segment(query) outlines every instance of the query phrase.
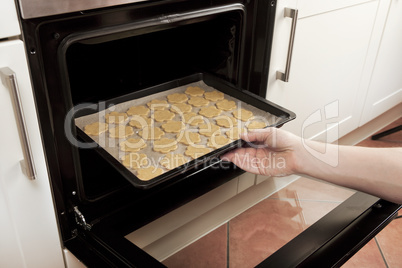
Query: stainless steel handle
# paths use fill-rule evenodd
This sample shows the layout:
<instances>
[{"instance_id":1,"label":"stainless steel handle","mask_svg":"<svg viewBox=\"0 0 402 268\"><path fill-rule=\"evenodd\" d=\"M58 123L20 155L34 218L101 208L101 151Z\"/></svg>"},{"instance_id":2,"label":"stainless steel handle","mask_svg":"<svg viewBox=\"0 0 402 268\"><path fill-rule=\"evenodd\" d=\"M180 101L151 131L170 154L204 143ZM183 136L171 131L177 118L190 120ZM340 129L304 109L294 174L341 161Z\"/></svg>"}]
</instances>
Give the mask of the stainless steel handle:
<instances>
[{"instance_id":1,"label":"stainless steel handle","mask_svg":"<svg viewBox=\"0 0 402 268\"><path fill-rule=\"evenodd\" d=\"M26 131L26 125L22 105L20 99L20 95L16 75L10 68L6 67L0 69L0 74L2 82L4 86L9 88L11 97L13 103L14 111L17 121L18 129L21 142L24 159L20 162L22 169L23 173L30 179L35 179L35 170L32 157L31 148L28 137Z\"/></svg>"},{"instance_id":2,"label":"stainless steel handle","mask_svg":"<svg viewBox=\"0 0 402 268\"><path fill-rule=\"evenodd\" d=\"M295 36L296 27L298 15L298 11L297 9L285 8L284 13L284 17L287 18L287 17L292 19L292 23L291 28L289 42L285 71L284 73L279 71L276 72L276 79L279 79L285 82L288 82L289 80L290 69L294 42Z\"/></svg>"}]
</instances>

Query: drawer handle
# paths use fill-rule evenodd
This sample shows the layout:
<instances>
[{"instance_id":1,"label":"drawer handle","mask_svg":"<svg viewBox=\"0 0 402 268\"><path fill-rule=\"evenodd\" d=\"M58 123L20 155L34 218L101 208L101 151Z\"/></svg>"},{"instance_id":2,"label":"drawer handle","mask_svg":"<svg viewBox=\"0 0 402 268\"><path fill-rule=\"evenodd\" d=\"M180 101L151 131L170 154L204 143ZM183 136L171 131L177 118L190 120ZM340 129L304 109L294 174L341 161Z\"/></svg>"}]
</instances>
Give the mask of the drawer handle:
<instances>
[{"instance_id":1,"label":"drawer handle","mask_svg":"<svg viewBox=\"0 0 402 268\"><path fill-rule=\"evenodd\" d=\"M5 87L9 88L11 97L13 104L14 112L16 116L18 128L19 133L21 142L24 159L20 162L23 173L30 179L33 180L35 179L35 172L31 150L31 148L28 137L26 131L26 125L20 97L16 75L10 68L6 67L0 69L0 74L2 82Z\"/></svg>"},{"instance_id":2,"label":"drawer handle","mask_svg":"<svg viewBox=\"0 0 402 268\"><path fill-rule=\"evenodd\" d=\"M287 18L287 17L292 19L292 23L291 28L289 42L287 57L285 72L284 73L279 71L276 72L276 79L283 80L281 81L288 82L289 80L290 69L291 61L292 57L293 47L295 36L296 27L298 15L298 11L297 9L285 8L284 13L284 17Z\"/></svg>"}]
</instances>

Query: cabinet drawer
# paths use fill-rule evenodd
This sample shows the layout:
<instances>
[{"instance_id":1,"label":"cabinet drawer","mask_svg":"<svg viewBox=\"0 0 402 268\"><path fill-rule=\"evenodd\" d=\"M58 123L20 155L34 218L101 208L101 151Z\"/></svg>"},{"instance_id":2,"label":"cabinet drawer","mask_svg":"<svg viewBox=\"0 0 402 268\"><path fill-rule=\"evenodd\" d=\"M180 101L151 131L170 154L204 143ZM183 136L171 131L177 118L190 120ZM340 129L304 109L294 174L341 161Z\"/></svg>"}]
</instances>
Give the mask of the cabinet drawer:
<instances>
[{"instance_id":1,"label":"cabinet drawer","mask_svg":"<svg viewBox=\"0 0 402 268\"><path fill-rule=\"evenodd\" d=\"M15 4L13 0L2 0L1 4L0 13L0 39L9 37L10 36L15 36L20 34L20 30L17 16Z\"/></svg>"},{"instance_id":2,"label":"cabinet drawer","mask_svg":"<svg viewBox=\"0 0 402 268\"><path fill-rule=\"evenodd\" d=\"M335 0L337 1L331 0L299 0L297 5L299 10L299 18L307 17L310 16L322 13L331 11L348 7L355 5L361 4L366 2L370 2L370 0ZM356 14L357 17L360 14Z\"/></svg>"}]
</instances>

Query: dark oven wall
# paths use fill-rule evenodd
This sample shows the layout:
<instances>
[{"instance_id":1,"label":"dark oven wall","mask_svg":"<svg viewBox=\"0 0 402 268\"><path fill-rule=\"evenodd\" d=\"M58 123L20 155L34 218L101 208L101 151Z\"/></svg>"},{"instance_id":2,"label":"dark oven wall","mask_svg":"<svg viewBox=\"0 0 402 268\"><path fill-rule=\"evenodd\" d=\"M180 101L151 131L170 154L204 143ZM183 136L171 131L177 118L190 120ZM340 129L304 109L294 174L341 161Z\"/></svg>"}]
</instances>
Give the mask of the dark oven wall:
<instances>
[{"instance_id":1,"label":"dark oven wall","mask_svg":"<svg viewBox=\"0 0 402 268\"><path fill-rule=\"evenodd\" d=\"M193 1L176 0L172 1L147 1L135 4L34 19L22 20L23 32L29 57L35 96L59 221L64 241L71 237L75 224L74 207L78 206L86 216L88 222L95 222L132 203L138 203L155 196L167 196L162 209L157 201L155 212L143 217L138 226L160 215L169 211L238 175L240 171L233 168L228 172L206 170L173 185L166 184L148 191L135 189L110 167L99 164L98 155L90 150L78 149L67 140L65 131L75 133L75 129L65 128L66 116L74 106L86 102L95 103L199 72L206 72L220 77L238 87L265 96L276 1L243 1L227 0ZM177 193L173 199L168 197L173 193ZM209 182L199 183L207 177Z\"/></svg>"}]
</instances>

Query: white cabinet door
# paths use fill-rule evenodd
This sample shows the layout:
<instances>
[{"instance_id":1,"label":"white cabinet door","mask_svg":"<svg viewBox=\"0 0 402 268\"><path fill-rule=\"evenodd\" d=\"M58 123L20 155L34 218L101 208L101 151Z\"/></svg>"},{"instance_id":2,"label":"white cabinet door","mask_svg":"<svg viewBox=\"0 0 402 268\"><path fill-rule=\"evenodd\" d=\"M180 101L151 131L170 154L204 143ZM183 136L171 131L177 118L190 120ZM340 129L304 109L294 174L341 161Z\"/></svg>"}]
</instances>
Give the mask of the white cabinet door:
<instances>
[{"instance_id":1,"label":"white cabinet door","mask_svg":"<svg viewBox=\"0 0 402 268\"><path fill-rule=\"evenodd\" d=\"M11 0L1 0L0 7L0 39L18 35L20 34L20 30L17 16L16 12L15 1Z\"/></svg>"},{"instance_id":2,"label":"white cabinet door","mask_svg":"<svg viewBox=\"0 0 402 268\"><path fill-rule=\"evenodd\" d=\"M30 180L22 173L20 162L23 158L22 149L18 133L16 119L13 108L9 88L0 83L0 121L2 125L0 132L0 217L0 253L0 267L64 267L64 263L51 192L36 113L23 44L20 40L0 42L0 68L8 67L16 73L22 104L24 110L28 136L31 144L33 160L36 171L36 180Z\"/></svg>"},{"instance_id":3,"label":"white cabinet door","mask_svg":"<svg viewBox=\"0 0 402 268\"><path fill-rule=\"evenodd\" d=\"M391 3L379 50L369 86L365 106L362 115L361 126L394 106L402 102L402 15L402 1L394 0Z\"/></svg>"},{"instance_id":4,"label":"white cabinet door","mask_svg":"<svg viewBox=\"0 0 402 268\"><path fill-rule=\"evenodd\" d=\"M284 82L276 79L276 70L285 70L286 55L288 44L290 24L290 18L284 18L283 8L290 1L279 1L277 12L277 23L274 34L273 46L267 94L267 99L277 103L295 112L298 118L283 127L306 138L318 137L322 140L326 134L326 141L331 142L357 127L360 115L354 108L359 102L358 89L363 70L378 6L380 1L370 1L332 10L328 10L323 6L321 11L313 14L314 9L302 10L308 1L299 1L299 17L297 24L291 65L289 82ZM331 136L326 131L333 129Z\"/></svg>"}]
</instances>

